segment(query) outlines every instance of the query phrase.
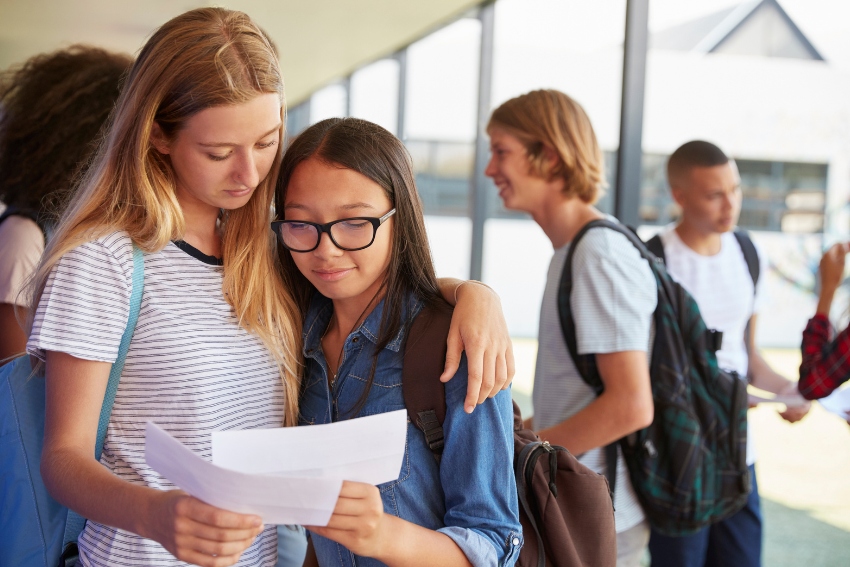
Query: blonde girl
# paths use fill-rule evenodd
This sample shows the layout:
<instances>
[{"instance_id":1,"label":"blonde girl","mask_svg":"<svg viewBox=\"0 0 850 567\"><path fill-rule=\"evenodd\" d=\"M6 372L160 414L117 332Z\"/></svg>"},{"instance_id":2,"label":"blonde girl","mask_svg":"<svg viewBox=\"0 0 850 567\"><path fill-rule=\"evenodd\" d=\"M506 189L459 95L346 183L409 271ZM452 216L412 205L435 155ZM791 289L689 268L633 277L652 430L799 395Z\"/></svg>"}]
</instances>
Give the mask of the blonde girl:
<instances>
[{"instance_id":1,"label":"blonde girl","mask_svg":"<svg viewBox=\"0 0 850 567\"><path fill-rule=\"evenodd\" d=\"M264 527L261 518L214 508L181 492L144 463L144 425L152 419L205 458L211 458L210 430L275 427L297 423L297 395L300 383L301 315L280 275L268 223L283 130L283 86L275 47L265 33L243 13L216 8L203 8L181 14L154 32L134 63L98 154L49 242L34 279L28 352L46 363L47 416L41 468L45 484L56 499L89 520L79 540L80 565L274 565L277 557L274 526ZM144 251L145 278L141 309L112 411L100 463L92 458L98 419L109 372L128 318L134 245ZM478 286L464 286L482 294L487 315L498 301Z\"/></svg>"}]
</instances>

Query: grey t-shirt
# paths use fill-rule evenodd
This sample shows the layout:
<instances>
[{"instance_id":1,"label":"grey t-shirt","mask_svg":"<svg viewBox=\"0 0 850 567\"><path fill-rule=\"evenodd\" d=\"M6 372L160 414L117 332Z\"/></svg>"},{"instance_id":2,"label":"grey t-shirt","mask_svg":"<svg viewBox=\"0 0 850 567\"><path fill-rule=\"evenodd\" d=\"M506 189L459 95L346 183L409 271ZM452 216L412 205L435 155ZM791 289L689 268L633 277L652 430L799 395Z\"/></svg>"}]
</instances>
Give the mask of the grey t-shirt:
<instances>
[{"instance_id":1,"label":"grey t-shirt","mask_svg":"<svg viewBox=\"0 0 850 567\"><path fill-rule=\"evenodd\" d=\"M624 235L608 229L596 228L587 232L580 242L573 259L573 286L570 302L576 330L578 352L582 354L630 351L648 351L653 330L652 316L657 304L656 282L649 266L634 246ZM595 393L582 379L568 351L560 323L557 305L558 286L570 246L569 243L555 251L550 265L541 308L538 350L533 396L535 430L551 427L574 415L595 399ZM615 502L616 531L622 532L640 523L644 518L621 455L618 460ZM580 457L580 461L597 472L604 473L606 468L604 449L598 448L589 451Z\"/></svg>"}]
</instances>

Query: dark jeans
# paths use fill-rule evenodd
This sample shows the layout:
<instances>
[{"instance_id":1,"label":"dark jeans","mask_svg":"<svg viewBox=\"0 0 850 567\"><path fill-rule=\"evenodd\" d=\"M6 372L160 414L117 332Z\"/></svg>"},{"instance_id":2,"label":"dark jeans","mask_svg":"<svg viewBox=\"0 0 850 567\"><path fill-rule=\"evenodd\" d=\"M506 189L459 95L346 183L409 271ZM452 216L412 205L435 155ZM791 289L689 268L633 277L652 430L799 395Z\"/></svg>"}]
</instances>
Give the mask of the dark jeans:
<instances>
[{"instance_id":1,"label":"dark jeans","mask_svg":"<svg viewBox=\"0 0 850 567\"><path fill-rule=\"evenodd\" d=\"M752 482L752 491L744 508L732 516L708 527L693 535L680 537L665 536L652 531L649 546L653 567L761 567L762 531L762 520L758 490L754 467L749 466Z\"/></svg>"}]
</instances>

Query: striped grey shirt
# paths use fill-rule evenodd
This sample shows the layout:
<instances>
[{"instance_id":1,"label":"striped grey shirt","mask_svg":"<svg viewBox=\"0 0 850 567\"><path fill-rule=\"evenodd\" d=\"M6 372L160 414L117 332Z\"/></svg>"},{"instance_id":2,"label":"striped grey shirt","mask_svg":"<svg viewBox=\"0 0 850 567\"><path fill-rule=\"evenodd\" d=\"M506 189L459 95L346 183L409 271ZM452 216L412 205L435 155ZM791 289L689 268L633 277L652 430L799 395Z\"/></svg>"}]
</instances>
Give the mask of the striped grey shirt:
<instances>
[{"instance_id":1,"label":"striped grey shirt","mask_svg":"<svg viewBox=\"0 0 850 567\"><path fill-rule=\"evenodd\" d=\"M636 350L647 351L652 331L652 316L657 303L656 283L650 267L633 245L624 235L602 228L589 230L579 244L573 259L573 286L570 302L576 329L578 353L582 354L619 352ZM560 323L557 304L559 283L569 249L569 243L555 251L550 264L541 310L538 340L538 351L533 396L535 430L544 429L558 424L580 411L595 399L595 393L582 379L568 351ZM615 501L616 531L622 532L640 523L644 518L621 454L618 460ZM580 459L583 464L600 473L605 473L606 466L603 448L587 451Z\"/></svg>"},{"instance_id":2,"label":"striped grey shirt","mask_svg":"<svg viewBox=\"0 0 850 567\"><path fill-rule=\"evenodd\" d=\"M100 462L125 481L164 490L175 487L145 464L145 422L152 419L203 458L211 459L211 430L281 427L284 414L284 392L276 365L260 339L242 329L222 293L222 268L206 264L169 243L162 251L145 255L145 284L139 318L118 389ZM46 350L64 352L81 359L114 362L128 317L133 263L131 239L121 231L84 244L64 255L51 273L37 311L27 350L42 359ZM184 565L157 543L134 534L89 521L79 541L81 563L85 566L163 566ZM276 561L276 529L270 525L243 555L238 565L274 565Z\"/></svg>"}]
</instances>

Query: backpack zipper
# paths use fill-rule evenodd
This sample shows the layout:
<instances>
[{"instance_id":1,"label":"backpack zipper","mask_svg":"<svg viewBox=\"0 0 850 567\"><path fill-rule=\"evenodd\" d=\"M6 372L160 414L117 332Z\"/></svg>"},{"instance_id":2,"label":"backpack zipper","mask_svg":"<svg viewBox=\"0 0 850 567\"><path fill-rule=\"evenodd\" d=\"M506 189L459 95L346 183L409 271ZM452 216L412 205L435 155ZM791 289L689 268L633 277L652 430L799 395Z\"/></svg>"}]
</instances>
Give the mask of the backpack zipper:
<instances>
[{"instance_id":1,"label":"backpack zipper","mask_svg":"<svg viewBox=\"0 0 850 567\"><path fill-rule=\"evenodd\" d=\"M730 429L731 453L736 464L740 464L743 459L746 466L746 452L742 454L738 440L738 431ZM732 410L732 415L736 417L741 410L740 397L738 393L741 388L747 389L746 382L735 373L736 380L733 395L734 404ZM742 488L745 485L749 486L751 482L749 478L749 474L741 477Z\"/></svg>"},{"instance_id":2,"label":"backpack zipper","mask_svg":"<svg viewBox=\"0 0 850 567\"><path fill-rule=\"evenodd\" d=\"M548 487L553 496L557 498L558 492L557 486L555 481L557 473L557 450L547 441L543 441L532 453L528 461L526 468L526 475L528 479L529 470L533 476L533 469L536 464L537 459L544 453L548 454L549 462L549 478Z\"/></svg>"}]
</instances>

